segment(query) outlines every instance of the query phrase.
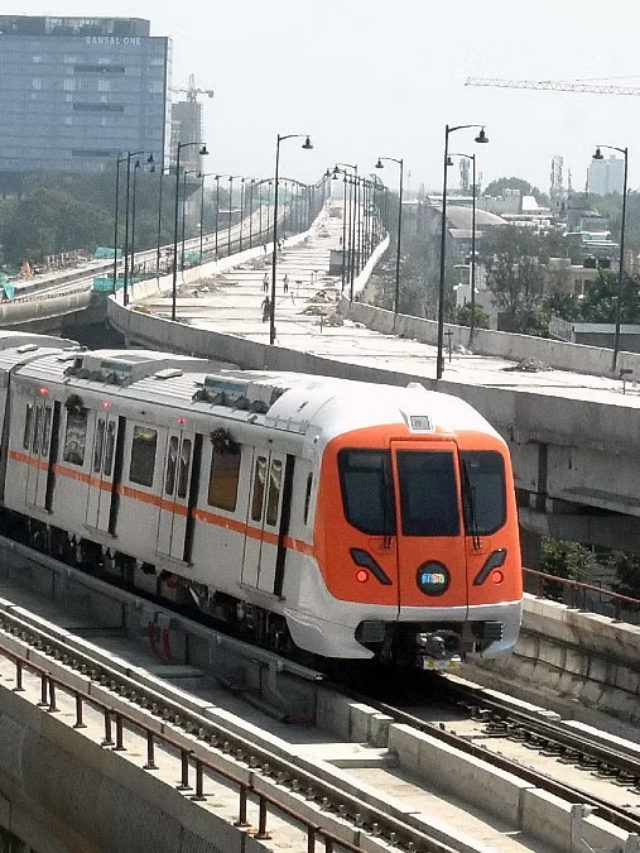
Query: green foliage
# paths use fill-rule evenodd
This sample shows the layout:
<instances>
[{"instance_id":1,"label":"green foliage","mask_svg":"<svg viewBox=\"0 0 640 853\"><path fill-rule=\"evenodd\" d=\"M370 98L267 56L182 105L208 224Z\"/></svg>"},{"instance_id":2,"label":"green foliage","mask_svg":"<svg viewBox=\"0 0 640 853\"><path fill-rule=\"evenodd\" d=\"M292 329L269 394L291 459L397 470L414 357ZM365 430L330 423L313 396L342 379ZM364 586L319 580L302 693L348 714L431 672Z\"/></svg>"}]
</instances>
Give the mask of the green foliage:
<instances>
[{"instance_id":1,"label":"green foliage","mask_svg":"<svg viewBox=\"0 0 640 853\"><path fill-rule=\"evenodd\" d=\"M471 306L469 302L464 305L456 308L454 316L454 321L457 325L470 327L471 323ZM490 320L488 315L482 306L475 305L475 329L488 329L490 326Z\"/></svg>"},{"instance_id":2,"label":"green foliage","mask_svg":"<svg viewBox=\"0 0 640 853\"><path fill-rule=\"evenodd\" d=\"M115 165L104 173L88 175L69 175L54 173L29 173L23 177L21 195L0 200L0 244L3 248L3 261L20 265L23 261L40 262L46 256L79 249L91 255L97 246L112 246L114 237L115 193ZM170 243L173 237L174 205L176 186L175 175L164 175L163 180L162 215L159 223L160 173L139 170L136 176L135 248L144 249L157 245L159 224L161 244ZM120 164L120 243L123 239L126 190L126 164ZM214 196L210 190L205 193L205 229L213 230L215 221ZM200 193L201 183L195 179L187 184L187 190L191 195ZM228 205L228 192L221 189L219 199L221 207ZM186 238L195 236L200 232L187 229ZM133 167L129 186L132 192Z\"/></svg>"},{"instance_id":3,"label":"green foliage","mask_svg":"<svg viewBox=\"0 0 640 853\"><path fill-rule=\"evenodd\" d=\"M563 540L557 540L546 538L542 542L542 547L540 567L542 572L557 577L571 579L577 579L597 568L599 564L592 551L580 543ZM560 601L564 600L564 585L556 581L550 581L543 582L543 590L545 597Z\"/></svg>"},{"instance_id":4,"label":"green foliage","mask_svg":"<svg viewBox=\"0 0 640 853\"><path fill-rule=\"evenodd\" d=\"M489 183L482 193L485 195L495 197L502 197L506 189L519 190L521 195L532 195L539 199L542 195L546 199L539 189L523 179L513 176L511 177L503 177Z\"/></svg>"},{"instance_id":5,"label":"green foliage","mask_svg":"<svg viewBox=\"0 0 640 853\"><path fill-rule=\"evenodd\" d=\"M616 571L616 580L612 585L615 592L636 599L640 599L640 557L623 553L624 552L616 551L609 556L608 565ZM628 605L625 609L639 609L632 605Z\"/></svg>"},{"instance_id":6,"label":"green foliage","mask_svg":"<svg viewBox=\"0 0 640 853\"><path fill-rule=\"evenodd\" d=\"M529 229L509 226L497 230L482 242L482 253L485 258L487 274L487 285L491 292L496 306L507 314L511 329L520 330L527 325L527 318L541 303L543 283L543 276L538 263L538 238Z\"/></svg>"}]
</instances>

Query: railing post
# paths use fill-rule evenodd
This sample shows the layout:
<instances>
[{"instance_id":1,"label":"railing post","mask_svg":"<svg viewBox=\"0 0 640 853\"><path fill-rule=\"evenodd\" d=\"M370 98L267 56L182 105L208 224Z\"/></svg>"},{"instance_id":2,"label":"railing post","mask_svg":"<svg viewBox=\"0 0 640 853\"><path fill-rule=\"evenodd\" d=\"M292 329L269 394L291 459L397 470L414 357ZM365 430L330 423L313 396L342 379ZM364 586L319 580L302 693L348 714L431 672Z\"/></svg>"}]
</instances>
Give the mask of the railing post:
<instances>
[{"instance_id":1,"label":"railing post","mask_svg":"<svg viewBox=\"0 0 640 853\"><path fill-rule=\"evenodd\" d=\"M181 752L181 782L177 789L180 791L184 791L191 790L191 787L189 783L189 759L190 753L184 749Z\"/></svg>"},{"instance_id":2,"label":"railing post","mask_svg":"<svg viewBox=\"0 0 640 853\"><path fill-rule=\"evenodd\" d=\"M203 790L203 766L200 760L196 758L195 760L196 772L196 792L190 799L195 802L207 800Z\"/></svg>"},{"instance_id":3,"label":"railing post","mask_svg":"<svg viewBox=\"0 0 640 853\"><path fill-rule=\"evenodd\" d=\"M23 681L23 666L22 661L16 659L16 684L12 691L16 692L24 692Z\"/></svg>"},{"instance_id":4,"label":"railing post","mask_svg":"<svg viewBox=\"0 0 640 853\"><path fill-rule=\"evenodd\" d=\"M254 836L256 840L270 840L271 836L267 829L267 801L263 796L259 796L259 824L257 834Z\"/></svg>"},{"instance_id":5,"label":"railing post","mask_svg":"<svg viewBox=\"0 0 640 853\"><path fill-rule=\"evenodd\" d=\"M56 687L54 679L49 679L49 704L47 710L50 713L57 713L59 710L56 704Z\"/></svg>"},{"instance_id":6,"label":"railing post","mask_svg":"<svg viewBox=\"0 0 640 853\"><path fill-rule=\"evenodd\" d=\"M123 741L123 720L122 715L116 712L115 716L116 720L116 744L113 751L126 751Z\"/></svg>"},{"instance_id":7,"label":"railing post","mask_svg":"<svg viewBox=\"0 0 640 853\"><path fill-rule=\"evenodd\" d=\"M154 735L152 731L148 730L147 733L147 763L145 764L143 769L150 770L156 770L158 769L155 763L154 746L155 744L154 739Z\"/></svg>"},{"instance_id":8,"label":"railing post","mask_svg":"<svg viewBox=\"0 0 640 853\"><path fill-rule=\"evenodd\" d=\"M43 672L41 675L41 697L38 703L38 707L48 707L49 703L48 698L48 689L47 674Z\"/></svg>"},{"instance_id":9,"label":"railing post","mask_svg":"<svg viewBox=\"0 0 640 853\"><path fill-rule=\"evenodd\" d=\"M82 696L77 693L75 697L76 711L76 722L73 727L77 729L86 728L86 724L84 724L83 719L83 703Z\"/></svg>"},{"instance_id":10,"label":"railing post","mask_svg":"<svg viewBox=\"0 0 640 853\"><path fill-rule=\"evenodd\" d=\"M103 741L101 745L104 747L113 747L114 743L112 737L112 731L111 710L105 707L104 712L105 736Z\"/></svg>"},{"instance_id":11,"label":"railing post","mask_svg":"<svg viewBox=\"0 0 640 853\"><path fill-rule=\"evenodd\" d=\"M315 838L316 832L314 826L308 826L307 833L307 853L315 853Z\"/></svg>"},{"instance_id":12,"label":"railing post","mask_svg":"<svg viewBox=\"0 0 640 853\"><path fill-rule=\"evenodd\" d=\"M233 824L237 827L242 828L250 827L250 824L247 820L247 789L245 785L241 785L239 793L239 813L238 820Z\"/></svg>"}]
</instances>

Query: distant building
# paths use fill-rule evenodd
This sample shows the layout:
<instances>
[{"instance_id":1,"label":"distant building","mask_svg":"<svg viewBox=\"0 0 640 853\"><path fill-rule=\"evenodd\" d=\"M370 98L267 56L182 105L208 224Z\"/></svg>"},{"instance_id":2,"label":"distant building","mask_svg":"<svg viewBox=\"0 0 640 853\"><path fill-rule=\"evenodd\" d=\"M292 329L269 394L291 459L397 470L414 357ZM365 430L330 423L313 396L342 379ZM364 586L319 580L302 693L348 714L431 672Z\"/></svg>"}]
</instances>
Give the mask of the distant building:
<instances>
[{"instance_id":1,"label":"distant building","mask_svg":"<svg viewBox=\"0 0 640 853\"><path fill-rule=\"evenodd\" d=\"M92 172L104 170L117 156L130 151L142 151L153 155L156 162L163 162L169 145L170 105L171 42L168 38L150 36L150 21L134 18L91 18L0 15L0 150L2 154L0 169L4 174L29 170Z\"/></svg>"},{"instance_id":2,"label":"distant building","mask_svg":"<svg viewBox=\"0 0 640 853\"><path fill-rule=\"evenodd\" d=\"M173 167L177 161L177 148L179 143L189 145L181 151L181 167L189 171L202 172L202 159L197 145L187 144L203 141L202 128L202 105L194 100L186 100L174 103L171 109L171 149L170 162Z\"/></svg>"},{"instance_id":3,"label":"distant building","mask_svg":"<svg viewBox=\"0 0 640 853\"><path fill-rule=\"evenodd\" d=\"M624 183L624 159L613 156L599 160L593 159L588 167L587 180L587 192L594 195L606 195L612 193L617 193L622 194Z\"/></svg>"}]
</instances>

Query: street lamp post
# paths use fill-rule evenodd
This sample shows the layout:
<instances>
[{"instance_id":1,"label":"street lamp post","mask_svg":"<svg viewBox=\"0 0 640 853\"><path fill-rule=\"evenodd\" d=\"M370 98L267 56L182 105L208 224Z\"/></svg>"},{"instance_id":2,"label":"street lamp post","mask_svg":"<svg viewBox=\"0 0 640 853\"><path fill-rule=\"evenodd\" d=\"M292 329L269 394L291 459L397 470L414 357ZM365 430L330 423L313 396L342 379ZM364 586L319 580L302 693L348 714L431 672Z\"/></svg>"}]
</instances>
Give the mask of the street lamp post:
<instances>
[{"instance_id":1,"label":"street lamp post","mask_svg":"<svg viewBox=\"0 0 640 853\"><path fill-rule=\"evenodd\" d=\"M275 189L274 196L273 233L273 246L272 269L270 310L270 345L274 345L276 336L275 319L276 285L277 263L278 217L278 193L280 148L281 142L287 139L298 138L304 138L304 142L302 146L303 150L311 150L313 146L308 135L302 134L289 134L283 135L277 134L275 165L274 184Z\"/></svg>"},{"instance_id":2,"label":"street lamp post","mask_svg":"<svg viewBox=\"0 0 640 853\"><path fill-rule=\"evenodd\" d=\"M129 262L129 220L130 198L130 173L131 159L145 153L144 151L139 151L135 152L128 152L126 159L127 165L126 190L125 225L124 256L123 289L123 305L128 305L128 284ZM153 154L148 155L147 162L151 164L154 162Z\"/></svg>"},{"instance_id":3,"label":"street lamp post","mask_svg":"<svg viewBox=\"0 0 640 853\"><path fill-rule=\"evenodd\" d=\"M400 279L401 238L402 226L403 185L403 177L404 163L403 158L383 157L379 157L375 167L379 169L385 168L382 161L388 161L398 163L400 170L399 199L398 226L396 253L396 269L395 284L394 307L394 314L397 315L399 311Z\"/></svg>"},{"instance_id":4,"label":"street lamp post","mask_svg":"<svg viewBox=\"0 0 640 853\"><path fill-rule=\"evenodd\" d=\"M180 167L181 152L184 148L195 145L200 147L199 155L204 156L208 154L206 144L201 142L179 142L177 146L176 171L175 201L174 210L174 229L173 252L172 300L172 304L171 317L172 321L176 321L177 285L177 257L178 235L179 201Z\"/></svg>"},{"instance_id":5,"label":"street lamp post","mask_svg":"<svg viewBox=\"0 0 640 853\"><path fill-rule=\"evenodd\" d=\"M438 310L437 349L436 380L441 379L444 369L444 359L443 355L444 343L444 311L445 275L446 225L446 204L447 182L447 170L449 162L448 145L449 135L457 130L473 128L481 128L475 140L476 143L485 143L489 141L485 133L484 126L476 124L467 124L452 127L445 125L444 165L443 182L442 210L439 289Z\"/></svg>"},{"instance_id":6,"label":"street lamp post","mask_svg":"<svg viewBox=\"0 0 640 853\"><path fill-rule=\"evenodd\" d=\"M255 183L255 179L250 177L249 182L249 249L253 248L253 223L252 219L253 215L253 194Z\"/></svg>"},{"instance_id":7,"label":"street lamp post","mask_svg":"<svg viewBox=\"0 0 640 853\"><path fill-rule=\"evenodd\" d=\"M201 180L200 216L200 247L199 251L200 259L200 263L202 263L203 253L204 216L204 202L205 178L214 173L206 173L198 172L197 175Z\"/></svg>"},{"instance_id":8,"label":"street lamp post","mask_svg":"<svg viewBox=\"0 0 640 853\"><path fill-rule=\"evenodd\" d=\"M625 227L626 221L626 206L627 190L628 168L628 147L623 148L609 145L598 145L592 159L598 160L602 160L603 156L601 150L603 148L619 152L624 156L624 170L622 204L620 245L619 270L615 317L615 325L614 342L612 364L612 372L616 370L618 354L620 349L621 307L623 288L624 262Z\"/></svg>"},{"instance_id":9,"label":"street lamp post","mask_svg":"<svg viewBox=\"0 0 640 853\"><path fill-rule=\"evenodd\" d=\"M186 197L187 175L194 174L195 170L183 170L183 177L182 207L181 248L181 272L184 272L185 258L185 234L186 212Z\"/></svg>"},{"instance_id":10,"label":"street lamp post","mask_svg":"<svg viewBox=\"0 0 640 853\"><path fill-rule=\"evenodd\" d=\"M113 281L112 290L115 295L117 286L118 252L118 229L120 181L120 165L127 161L127 157L117 158L116 171L115 200L114 231L114 252Z\"/></svg>"},{"instance_id":11,"label":"street lamp post","mask_svg":"<svg viewBox=\"0 0 640 853\"><path fill-rule=\"evenodd\" d=\"M131 259L129 268L131 272L131 278L133 279L135 272L135 231L136 209L136 192L137 174L141 167L140 161L136 160L134 167L132 193L132 205L131 238L129 250Z\"/></svg>"},{"instance_id":12,"label":"street lamp post","mask_svg":"<svg viewBox=\"0 0 640 853\"><path fill-rule=\"evenodd\" d=\"M231 241L232 219L233 190L233 183L234 179L239 178L239 175L228 175L229 185L229 211L228 216L227 239L227 256L230 256L231 252Z\"/></svg>"},{"instance_id":13,"label":"street lamp post","mask_svg":"<svg viewBox=\"0 0 640 853\"><path fill-rule=\"evenodd\" d=\"M156 276L160 278L161 236L162 238L162 213L163 191L163 179L166 169L161 167L159 178L158 220L157 229L157 239L156 262Z\"/></svg>"},{"instance_id":14,"label":"street lamp post","mask_svg":"<svg viewBox=\"0 0 640 853\"><path fill-rule=\"evenodd\" d=\"M470 332L468 342L469 348L473 343L475 328L475 294L476 272L476 203L477 199L476 176L476 154L454 153L451 157L462 157L472 161L472 226L470 274L470 308L471 312L470 323Z\"/></svg>"}]
</instances>

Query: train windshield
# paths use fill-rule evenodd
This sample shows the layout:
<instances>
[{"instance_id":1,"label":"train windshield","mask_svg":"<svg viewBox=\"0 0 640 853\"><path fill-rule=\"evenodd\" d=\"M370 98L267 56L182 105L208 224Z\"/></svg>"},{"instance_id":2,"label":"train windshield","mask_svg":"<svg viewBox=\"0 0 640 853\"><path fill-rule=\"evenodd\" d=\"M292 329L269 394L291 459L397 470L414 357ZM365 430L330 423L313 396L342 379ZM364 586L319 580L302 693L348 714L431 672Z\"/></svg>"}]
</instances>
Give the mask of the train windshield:
<instances>
[{"instance_id":1,"label":"train windshield","mask_svg":"<svg viewBox=\"0 0 640 853\"><path fill-rule=\"evenodd\" d=\"M497 451L462 451L460 454L462 471L466 534L471 535L490 535L502 527L506 522L506 490L504 460Z\"/></svg>"},{"instance_id":2,"label":"train windshield","mask_svg":"<svg viewBox=\"0 0 640 853\"><path fill-rule=\"evenodd\" d=\"M452 537L459 535L460 523L453 452L440 451L399 450L396 454L400 491L402 533L406 536L417 537Z\"/></svg>"},{"instance_id":3,"label":"train windshield","mask_svg":"<svg viewBox=\"0 0 640 853\"><path fill-rule=\"evenodd\" d=\"M343 504L345 516L349 523L359 530L369 535L388 536L395 535L395 517L390 453L388 451L358 450L341 450L338 457Z\"/></svg>"}]
</instances>

